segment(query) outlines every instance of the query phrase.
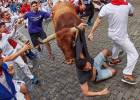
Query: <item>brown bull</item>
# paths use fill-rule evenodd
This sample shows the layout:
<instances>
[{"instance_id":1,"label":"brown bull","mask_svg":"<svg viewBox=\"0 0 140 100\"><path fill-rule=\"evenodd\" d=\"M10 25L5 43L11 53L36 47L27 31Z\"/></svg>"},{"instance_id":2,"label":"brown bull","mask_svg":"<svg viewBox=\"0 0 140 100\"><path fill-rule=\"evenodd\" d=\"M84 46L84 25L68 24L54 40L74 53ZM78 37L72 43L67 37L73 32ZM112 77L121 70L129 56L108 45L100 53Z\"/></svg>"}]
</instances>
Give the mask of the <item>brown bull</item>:
<instances>
[{"instance_id":1,"label":"brown bull","mask_svg":"<svg viewBox=\"0 0 140 100\"><path fill-rule=\"evenodd\" d=\"M73 62L74 55L73 50L73 42L75 38L76 31L72 29L74 28L73 27L77 26L82 22L79 17L78 17L74 8L70 3L66 2L60 2L56 4L53 9L53 20L56 36L57 43L60 48L64 54L65 58L67 64L72 64Z\"/></svg>"}]
</instances>

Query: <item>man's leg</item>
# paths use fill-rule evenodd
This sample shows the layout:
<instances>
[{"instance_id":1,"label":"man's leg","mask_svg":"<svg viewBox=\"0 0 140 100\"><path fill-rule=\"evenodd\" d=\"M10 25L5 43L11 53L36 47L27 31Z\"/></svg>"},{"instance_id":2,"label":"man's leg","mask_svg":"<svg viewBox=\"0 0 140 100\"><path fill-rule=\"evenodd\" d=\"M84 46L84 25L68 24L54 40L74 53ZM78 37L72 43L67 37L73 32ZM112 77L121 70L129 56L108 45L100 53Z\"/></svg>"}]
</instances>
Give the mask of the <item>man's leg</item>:
<instances>
[{"instance_id":1,"label":"man's leg","mask_svg":"<svg viewBox=\"0 0 140 100\"><path fill-rule=\"evenodd\" d=\"M130 40L131 39L126 39L125 43L123 44L125 45L122 45L123 50L127 53L127 66L124 68L123 73L124 74L128 75L132 75L132 73L137 62L139 54L138 53L134 45Z\"/></svg>"},{"instance_id":2,"label":"man's leg","mask_svg":"<svg viewBox=\"0 0 140 100\"><path fill-rule=\"evenodd\" d=\"M52 51L50 43L46 43L46 45L48 52L48 56L51 57L52 57Z\"/></svg>"},{"instance_id":3,"label":"man's leg","mask_svg":"<svg viewBox=\"0 0 140 100\"><path fill-rule=\"evenodd\" d=\"M112 50L112 59L118 59L119 52L120 50L120 46L116 43L114 42Z\"/></svg>"},{"instance_id":4,"label":"man's leg","mask_svg":"<svg viewBox=\"0 0 140 100\"><path fill-rule=\"evenodd\" d=\"M91 22L94 15L94 6L91 2L90 7L90 14L88 19L87 24L92 25L92 23Z\"/></svg>"},{"instance_id":5,"label":"man's leg","mask_svg":"<svg viewBox=\"0 0 140 100\"><path fill-rule=\"evenodd\" d=\"M47 48L48 52L48 54L49 58L53 58L51 46L49 42L46 42L45 44ZM40 33L40 38L42 39L46 39L47 37L45 32L41 32L43 33Z\"/></svg>"},{"instance_id":6,"label":"man's leg","mask_svg":"<svg viewBox=\"0 0 140 100\"><path fill-rule=\"evenodd\" d=\"M30 78L31 79L35 78L34 77L34 76L31 72L28 66L23 60L20 56L18 57L13 61L19 65L19 67L21 67L26 76Z\"/></svg>"},{"instance_id":7,"label":"man's leg","mask_svg":"<svg viewBox=\"0 0 140 100\"><path fill-rule=\"evenodd\" d=\"M133 71L138 59L139 54L138 53L134 45L130 40L129 38L124 39L126 40L120 41L118 43L121 47L127 54L127 64L123 71L123 76L124 74L122 81L130 84L136 84L136 83L132 75Z\"/></svg>"},{"instance_id":8,"label":"man's leg","mask_svg":"<svg viewBox=\"0 0 140 100\"><path fill-rule=\"evenodd\" d=\"M27 86L25 84L21 84L20 88L20 92L23 93L26 100L31 100Z\"/></svg>"},{"instance_id":9,"label":"man's leg","mask_svg":"<svg viewBox=\"0 0 140 100\"><path fill-rule=\"evenodd\" d=\"M94 6L91 2L91 4L86 5L86 15L89 16L87 22L87 23L90 27L92 25L91 21L94 15Z\"/></svg>"},{"instance_id":10,"label":"man's leg","mask_svg":"<svg viewBox=\"0 0 140 100\"><path fill-rule=\"evenodd\" d=\"M24 82L22 81L17 80L13 80L17 94L16 92L16 96L17 100L31 100L28 89Z\"/></svg>"},{"instance_id":11,"label":"man's leg","mask_svg":"<svg viewBox=\"0 0 140 100\"><path fill-rule=\"evenodd\" d=\"M102 66L105 62L107 57L111 55L111 52L107 49L105 49L97 55L94 59L94 66L96 67L98 75L97 73L97 80L95 81L99 81L110 78L111 77L116 74L116 70L112 68L109 67L105 69L102 69Z\"/></svg>"},{"instance_id":12,"label":"man's leg","mask_svg":"<svg viewBox=\"0 0 140 100\"><path fill-rule=\"evenodd\" d=\"M120 45L116 43L115 44L115 40L113 45L112 52L112 59L110 63L109 61L109 65L112 66L120 63L121 61L122 60L118 59L118 56L120 52Z\"/></svg>"}]
</instances>

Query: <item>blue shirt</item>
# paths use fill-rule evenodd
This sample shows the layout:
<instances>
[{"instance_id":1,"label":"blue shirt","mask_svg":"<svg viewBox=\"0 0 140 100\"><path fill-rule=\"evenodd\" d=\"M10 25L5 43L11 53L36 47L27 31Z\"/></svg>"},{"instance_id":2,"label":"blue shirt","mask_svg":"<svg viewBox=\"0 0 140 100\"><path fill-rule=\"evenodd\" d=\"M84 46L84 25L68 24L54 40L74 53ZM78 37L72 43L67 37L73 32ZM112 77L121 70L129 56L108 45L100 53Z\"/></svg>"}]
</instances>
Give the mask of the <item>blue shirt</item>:
<instances>
[{"instance_id":1,"label":"blue shirt","mask_svg":"<svg viewBox=\"0 0 140 100\"><path fill-rule=\"evenodd\" d=\"M24 15L24 19L28 19L28 29L29 33L39 33L43 32L43 28L42 25L43 19L46 19L50 17L50 14L46 12L41 11L35 12L31 12L33 11L29 12L28 13Z\"/></svg>"}]
</instances>

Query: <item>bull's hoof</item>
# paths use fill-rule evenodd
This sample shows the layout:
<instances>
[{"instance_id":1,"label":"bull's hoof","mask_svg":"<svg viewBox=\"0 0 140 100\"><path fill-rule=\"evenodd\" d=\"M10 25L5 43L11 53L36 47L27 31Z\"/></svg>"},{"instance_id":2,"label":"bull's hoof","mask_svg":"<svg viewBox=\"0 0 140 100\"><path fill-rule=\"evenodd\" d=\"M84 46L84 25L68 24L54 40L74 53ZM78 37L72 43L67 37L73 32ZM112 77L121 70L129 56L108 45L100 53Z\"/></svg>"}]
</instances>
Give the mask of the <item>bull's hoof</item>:
<instances>
[{"instance_id":1,"label":"bull's hoof","mask_svg":"<svg viewBox=\"0 0 140 100\"><path fill-rule=\"evenodd\" d=\"M76 63L75 62L75 60L73 59L69 59L71 60L67 60L63 63L65 63L69 65Z\"/></svg>"}]
</instances>

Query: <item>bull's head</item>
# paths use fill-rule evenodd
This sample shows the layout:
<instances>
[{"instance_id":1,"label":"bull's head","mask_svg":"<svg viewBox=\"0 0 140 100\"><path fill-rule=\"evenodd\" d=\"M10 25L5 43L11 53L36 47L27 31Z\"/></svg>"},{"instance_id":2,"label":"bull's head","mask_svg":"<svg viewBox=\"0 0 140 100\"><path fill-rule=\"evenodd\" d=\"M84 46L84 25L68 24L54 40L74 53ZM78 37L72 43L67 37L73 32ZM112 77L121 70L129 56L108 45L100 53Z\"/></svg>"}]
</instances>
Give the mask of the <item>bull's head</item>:
<instances>
[{"instance_id":1,"label":"bull's head","mask_svg":"<svg viewBox=\"0 0 140 100\"><path fill-rule=\"evenodd\" d=\"M65 57L65 61L67 64L71 64L74 63L74 57L73 46L73 42L75 39L75 35L77 31L77 29L73 28L78 25L82 22L79 17L78 17L74 8L70 3L66 2L60 2L56 4L53 9L53 20L56 36L57 43L60 48L62 51Z\"/></svg>"}]
</instances>

